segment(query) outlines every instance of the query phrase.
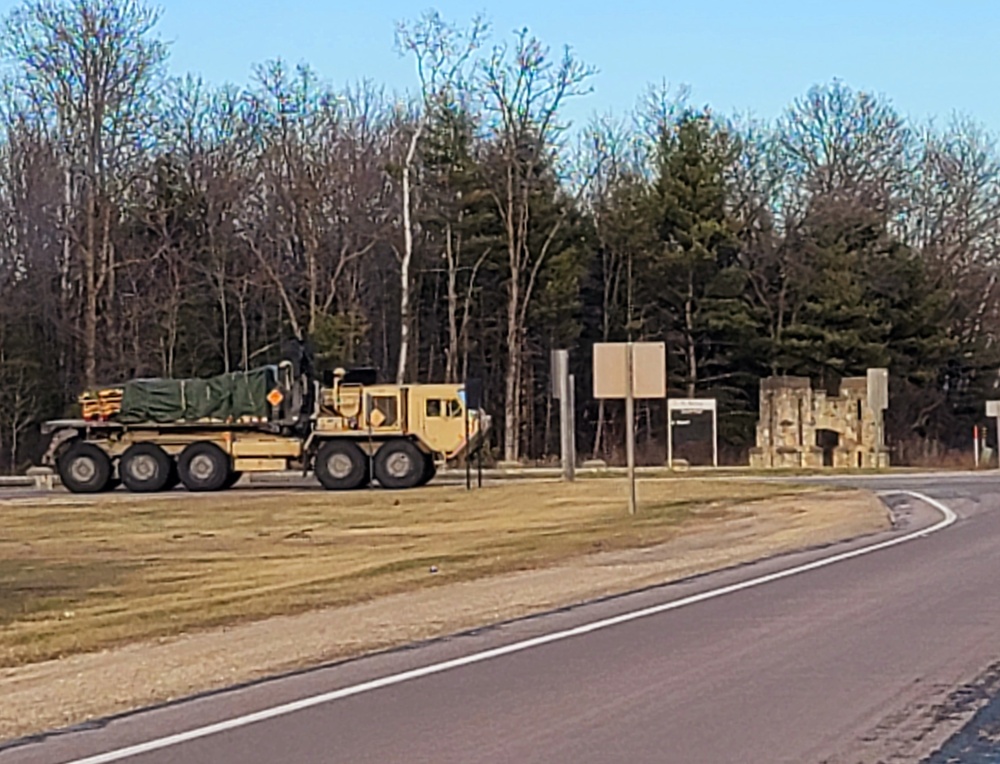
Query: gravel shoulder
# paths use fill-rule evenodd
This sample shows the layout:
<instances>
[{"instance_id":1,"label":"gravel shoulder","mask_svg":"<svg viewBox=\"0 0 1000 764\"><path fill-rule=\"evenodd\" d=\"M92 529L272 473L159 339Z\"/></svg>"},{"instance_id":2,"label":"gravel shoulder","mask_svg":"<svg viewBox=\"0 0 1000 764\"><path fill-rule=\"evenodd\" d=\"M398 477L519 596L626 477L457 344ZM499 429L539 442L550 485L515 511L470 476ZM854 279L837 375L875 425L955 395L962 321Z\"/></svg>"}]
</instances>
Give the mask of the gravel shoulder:
<instances>
[{"instance_id":1,"label":"gravel shoulder","mask_svg":"<svg viewBox=\"0 0 1000 764\"><path fill-rule=\"evenodd\" d=\"M598 552L576 557L541 569L523 570L376 597L364 602L145 641L64 658L0 669L0 740L14 738L250 680L446 634L728 567L760 558L881 531L891 525L885 505L865 491L829 491L746 502L711 527L683 528L667 542L644 548Z\"/></svg>"}]
</instances>

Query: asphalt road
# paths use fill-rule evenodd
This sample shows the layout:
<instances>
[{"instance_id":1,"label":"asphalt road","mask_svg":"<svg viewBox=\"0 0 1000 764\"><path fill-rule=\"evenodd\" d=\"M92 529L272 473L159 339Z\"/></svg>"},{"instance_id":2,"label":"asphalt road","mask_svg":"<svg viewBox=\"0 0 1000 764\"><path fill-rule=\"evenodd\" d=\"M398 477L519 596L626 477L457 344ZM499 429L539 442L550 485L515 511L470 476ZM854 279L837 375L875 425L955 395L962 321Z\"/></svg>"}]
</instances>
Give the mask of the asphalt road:
<instances>
[{"instance_id":1,"label":"asphalt road","mask_svg":"<svg viewBox=\"0 0 1000 764\"><path fill-rule=\"evenodd\" d=\"M526 762L680 762L696 764L921 761L957 732L1000 682L1000 477L858 479L878 490L913 489L939 500L957 513L958 522L931 535L793 575L773 577L778 572L939 524L942 515L913 497L890 496L901 523L894 533L771 560L683 582L154 709L0 751L0 764L125 761L146 763L245 764L360 762ZM698 598L721 587L734 589L719 596ZM739 584L769 576L776 578L752 587ZM663 604L682 600L691 604L664 610ZM639 617L628 615L645 608L659 611ZM600 629L587 625L618 618Z\"/></svg>"}]
</instances>

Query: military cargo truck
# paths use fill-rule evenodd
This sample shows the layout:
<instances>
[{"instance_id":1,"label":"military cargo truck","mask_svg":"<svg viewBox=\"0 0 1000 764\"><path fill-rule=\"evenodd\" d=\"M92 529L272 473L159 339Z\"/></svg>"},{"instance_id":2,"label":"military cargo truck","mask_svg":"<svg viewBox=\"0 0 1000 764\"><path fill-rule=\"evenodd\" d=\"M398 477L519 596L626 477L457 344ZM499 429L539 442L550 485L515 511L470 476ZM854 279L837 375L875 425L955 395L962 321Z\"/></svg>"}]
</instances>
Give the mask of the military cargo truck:
<instances>
[{"instance_id":1,"label":"military cargo truck","mask_svg":"<svg viewBox=\"0 0 1000 764\"><path fill-rule=\"evenodd\" d=\"M56 468L65 487L75 493L93 493L114 489L119 483L132 492L158 492L183 484L190 491L215 491L232 487L245 472L292 470L314 473L325 489L346 490L368 486L374 479L382 488L403 489L426 484L434 477L438 464L468 453L482 441L491 421L468 396L465 384L378 385L371 370L336 370L321 384L288 362L204 379L140 379L83 393L79 399L81 418L47 421L41 430L51 438L43 462Z\"/></svg>"}]
</instances>

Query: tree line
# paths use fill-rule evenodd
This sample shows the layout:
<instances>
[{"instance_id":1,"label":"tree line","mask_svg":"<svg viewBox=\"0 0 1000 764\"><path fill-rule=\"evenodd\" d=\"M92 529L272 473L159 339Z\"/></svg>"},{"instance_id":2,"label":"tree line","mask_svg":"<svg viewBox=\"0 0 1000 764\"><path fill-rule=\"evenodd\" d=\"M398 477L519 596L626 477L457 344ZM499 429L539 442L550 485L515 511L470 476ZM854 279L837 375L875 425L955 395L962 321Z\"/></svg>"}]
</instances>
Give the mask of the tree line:
<instances>
[{"instance_id":1,"label":"tree line","mask_svg":"<svg viewBox=\"0 0 1000 764\"><path fill-rule=\"evenodd\" d=\"M673 394L718 397L724 455L738 461L752 443L760 379L771 374L805 375L828 387L871 366L887 366L893 376L887 430L896 461L917 462L963 447L998 379L997 244L1000 233L1000 159L990 132L964 117L941 126L910 123L884 98L835 81L811 88L774 121L713 113L681 89L650 85L632 113L596 116L585 125L569 125L565 106L588 96L596 71L567 48L555 51L526 31L498 38L483 17L456 25L431 12L396 27L397 50L415 63L415 87L403 96L370 81L335 89L306 65L262 62L244 87L168 75L168 47L157 35L158 12L138 0L27 0L2 21L0 48L5 59L0 114L0 459L9 469L23 466L36 452L38 422L70 413L79 390L136 376L208 375L274 361L291 337L309 337L323 366L374 365L390 381L482 380L486 408L494 415L497 458L542 459L558 449L558 423L550 392L549 351L569 347L579 389L577 417L580 453L612 458L621 440L623 407L590 400L590 348L594 341L664 340ZM663 459L663 404L639 408L640 444L648 459Z\"/></svg>"}]
</instances>

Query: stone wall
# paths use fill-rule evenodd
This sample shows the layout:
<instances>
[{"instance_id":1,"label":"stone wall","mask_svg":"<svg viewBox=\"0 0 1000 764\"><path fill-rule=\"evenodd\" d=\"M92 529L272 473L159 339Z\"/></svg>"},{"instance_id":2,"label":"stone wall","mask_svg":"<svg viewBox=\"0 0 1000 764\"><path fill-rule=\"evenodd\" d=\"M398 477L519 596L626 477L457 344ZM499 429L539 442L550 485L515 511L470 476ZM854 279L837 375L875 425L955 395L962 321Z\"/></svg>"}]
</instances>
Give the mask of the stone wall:
<instances>
[{"instance_id":1,"label":"stone wall","mask_svg":"<svg viewBox=\"0 0 1000 764\"><path fill-rule=\"evenodd\" d=\"M842 379L837 395L828 395L825 390L814 390L806 377L770 377L762 380L760 391L760 417L756 432L756 447L750 450L750 467L763 468L873 468L889 466L888 453L878 442L878 419L867 403L867 379L863 377Z\"/></svg>"}]
</instances>

